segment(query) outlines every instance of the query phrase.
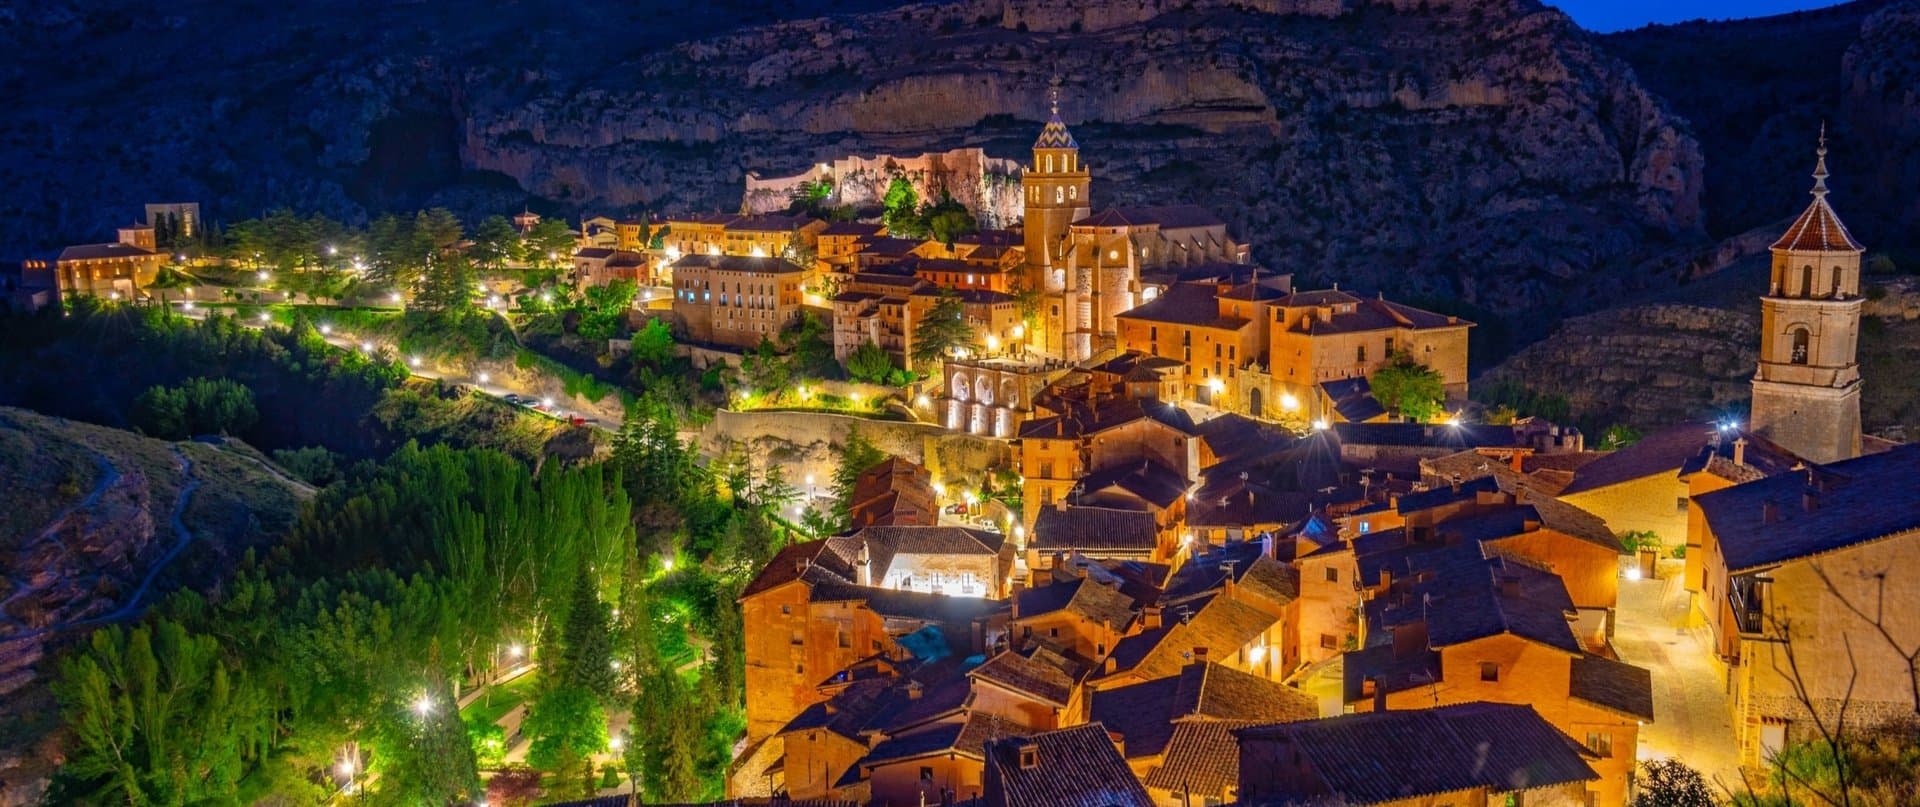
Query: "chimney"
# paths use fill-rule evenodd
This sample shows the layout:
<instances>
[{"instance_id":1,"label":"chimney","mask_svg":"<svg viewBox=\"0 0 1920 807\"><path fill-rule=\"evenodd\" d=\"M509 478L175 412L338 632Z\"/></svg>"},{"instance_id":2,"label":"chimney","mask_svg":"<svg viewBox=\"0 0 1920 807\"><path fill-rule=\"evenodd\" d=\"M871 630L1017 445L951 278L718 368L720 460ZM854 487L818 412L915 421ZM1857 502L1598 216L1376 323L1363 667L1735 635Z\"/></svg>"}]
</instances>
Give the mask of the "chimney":
<instances>
[{"instance_id":1,"label":"chimney","mask_svg":"<svg viewBox=\"0 0 1920 807\"><path fill-rule=\"evenodd\" d=\"M1019 767L1023 770L1030 770L1038 766L1037 750L1037 744L1030 741L1024 741L1018 748Z\"/></svg>"},{"instance_id":2,"label":"chimney","mask_svg":"<svg viewBox=\"0 0 1920 807\"><path fill-rule=\"evenodd\" d=\"M1107 732L1109 740L1114 744L1115 748L1123 759L1125 758L1125 741L1124 736L1120 733L1112 731Z\"/></svg>"},{"instance_id":3,"label":"chimney","mask_svg":"<svg viewBox=\"0 0 1920 807\"><path fill-rule=\"evenodd\" d=\"M1145 629L1156 629L1162 627L1162 608L1156 604L1143 609L1143 625Z\"/></svg>"},{"instance_id":4,"label":"chimney","mask_svg":"<svg viewBox=\"0 0 1920 807\"><path fill-rule=\"evenodd\" d=\"M1736 466L1745 466L1745 450L1748 443L1744 436L1736 439L1733 443L1733 461Z\"/></svg>"},{"instance_id":5,"label":"chimney","mask_svg":"<svg viewBox=\"0 0 1920 807\"><path fill-rule=\"evenodd\" d=\"M1389 630L1395 658L1409 658L1428 649L1429 638L1426 621L1415 621L1394 626Z\"/></svg>"},{"instance_id":6,"label":"chimney","mask_svg":"<svg viewBox=\"0 0 1920 807\"><path fill-rule=\"evenodd\" d=\"M906 688L907 696L909 700L919 700L923 694L923 687L921 683L917 681L910 681Z\"/></svg>"},{"instance_id":7,"label":"chimney","mask_svg":"<svg viewBox=\"0 0 1920 807\"><path fill-rule=\"evenodd\" d=\"M1762 523L1770 525L1778 522L1779 516L1777 505L1772 500L1767 500L1762 502Z\"/></svg>"},{"instance_id":8,"label":"chimney","mask_svg":"<svg viewBox=\"0 0 1920 807\"><path fill-rule=\"evenodd\" d=\"M1276 541L1275 536L1270 532L1262 534L1260 539L1262 547L1262 556L1271 559L1276 559Z\"/></svg>"},{"instance_id":9,"label":"chimney","mask_svg":"<svg viewBox=\"0 0 1920 807\"><path fill-rule=\"evenodd\" d=\"M810 559L802 557L796 561L796 569L798 573L803 574L810 568Z\"/></svg>"},{"instance_id":10,"label":"chimney","mask_svg":"<svg viewBox=\"0 0 1920 807\"><path fill-rule=\"evenodd\" d=\"M1192 662L1198 664L1202 664L1207 661L1208 653L1208 648L1201 646L1195 646L1192 651Z\"/></svg>"},{"instance_id":11,"label":"chimney","mask_svg":"<svg viewBox=\"0 0 1920 807\"><path fill-rule=\"evenodd\" d=\"M1108 655L1103 662L1103 670L1105 675L1113 675L1117 670L1117 661L1112 655Z\"/></svg>"},{"instance_id":12,"label":"chimney","mask_svg":"<svg viewBox=\"0 0 1920 807\"><path fill-rule=\"evenodd\" d=\"M872 564L867 540L863 535L856 559L856 583L863 587L872 585Z\"/></svg>"}]
</instances>

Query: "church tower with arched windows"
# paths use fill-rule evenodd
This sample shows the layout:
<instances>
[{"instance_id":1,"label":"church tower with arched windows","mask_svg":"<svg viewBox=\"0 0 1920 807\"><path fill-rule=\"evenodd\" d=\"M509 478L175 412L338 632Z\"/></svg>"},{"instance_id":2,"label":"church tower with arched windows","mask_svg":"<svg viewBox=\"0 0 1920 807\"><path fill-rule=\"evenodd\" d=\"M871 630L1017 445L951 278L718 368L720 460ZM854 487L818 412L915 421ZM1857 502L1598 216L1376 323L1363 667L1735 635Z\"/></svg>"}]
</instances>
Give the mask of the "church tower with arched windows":
<instances>
[{"instance_id":1,"label":"church tower with arched windows","mask_svg":"<svg viewBox=\"0 0 1920 807\"><path fill-rule=\"evenodd\" d=\"M1058 352L1065 330L1078 327L1061 319L1071 316L1067 293L1063 252L1068 246L1069 225L1090 215L1090 174L1080 160L1078 146L1059 115L1058 88L1053 89L1050 118L1033 147L1033 162L1023 170L1023 230L1028 288L1043 291L1042 320L1033 339L1034 347L1044 352Z\"/></svg>"},{"instance_id":2,"label":"church tower with arched windows","mask_svg":"<svg viewBox=\"0 0 1920 807\"><path fill-rule=\"evenodd\" d=\"M1863 302L1860 293L1862 246L1853 239L1828 202L1825 131L1819 144L1812 203L1772 247L1770 286L1762 301L1762 334L1758 369L1753 381L1751 429L1807 460L1826 464L1861 454L1860 376L1856 354Z\"/></svg>"}]
</instances>

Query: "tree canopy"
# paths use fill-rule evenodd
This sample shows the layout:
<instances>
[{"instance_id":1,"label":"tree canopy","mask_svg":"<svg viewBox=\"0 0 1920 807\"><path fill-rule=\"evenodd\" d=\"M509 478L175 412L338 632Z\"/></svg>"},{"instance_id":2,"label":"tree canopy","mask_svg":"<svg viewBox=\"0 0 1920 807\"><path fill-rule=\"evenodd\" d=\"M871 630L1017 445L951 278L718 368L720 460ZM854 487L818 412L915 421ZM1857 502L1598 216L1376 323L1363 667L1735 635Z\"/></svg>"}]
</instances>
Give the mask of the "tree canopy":
<instances>
[{"instance_id":1,"label":"tree canopy","mask_svg":"<svg viewBox=\"0 0 1920 807\"><path fill-rule=\"evenodd\" d=\"M1438 372L1421 363L1405 352L1396 352L1386 365L1375 372L1370 381L1374 397L1384 406L1409 421L1424 422L1432 420L1441 413L1445 395L1442 377Z\"/></svg>"}]
</instances>

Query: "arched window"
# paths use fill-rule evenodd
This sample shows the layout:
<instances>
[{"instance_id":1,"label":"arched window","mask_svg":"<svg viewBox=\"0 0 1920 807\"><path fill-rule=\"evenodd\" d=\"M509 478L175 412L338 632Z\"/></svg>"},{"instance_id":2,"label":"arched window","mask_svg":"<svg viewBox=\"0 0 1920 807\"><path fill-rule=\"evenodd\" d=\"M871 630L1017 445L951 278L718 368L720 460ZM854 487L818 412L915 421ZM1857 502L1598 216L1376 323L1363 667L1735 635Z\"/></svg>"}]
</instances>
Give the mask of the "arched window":
<instances>
[{"instance_id":1,"label":"arched window","mask_svg":"<svg viewBox=\"0 0 1920 807\"><path fill-rule=\"evenodd\" d=\"M1052 173L1054 169L1054 164L1053 155L1048 154L1045 158L1045 171L1048 173Z\"/></svg>"},{"instance_id":2,"label":"arched window","mask_svg":"<svg viewBox=\"0 0 1920 807\"><path fill-rule=\"evenodd\" d=\"M1068 190L1068 195L1070 199L1077 199L1077 186L1071 186Z\"/></svg>"},{"instance_id":3,"label":"arched window","mask_svg":"<svg viewBox=\"0 0 1920 807\"><path fill-rule=\"evenodd\" d=\"M1810 335L1809 331L1803 327L1796 327L1791 332L1792 344L1791 363L1802 365L1808 364Z\"/></svg>"},{"instance_id":4,"label":"arched window","mask_svg":"<svg viewBox=\"0 0 1920 807\"><path fill-rule=\"evenodd\" d=\"M1802 296L1808 297L1812 297L1813 267L1809 266L1803 266L1802 276L1801 291Z\"/></svg>"},{"instance_id":5,"label":"arched window","mask_svg":"<svg viewBox=\"0 0 1920 807\"><path fill-rule=\"evenodd\" d=\"M1056 203L1064 202L1064 196L1065 192L1063 188L1056 187Z\"/></svg>"},{"instance_id":6,"label":"arched window","mask_svg":"<svg viewBox=\"0 0 1920 807\"><path fill-rule=\"evenodd\" d=\"M1838 267L1835 267L1832 276L1832 280L1831 297L1837 299L1842 296L1841 275Z\"/></svg>"}]
</instances>

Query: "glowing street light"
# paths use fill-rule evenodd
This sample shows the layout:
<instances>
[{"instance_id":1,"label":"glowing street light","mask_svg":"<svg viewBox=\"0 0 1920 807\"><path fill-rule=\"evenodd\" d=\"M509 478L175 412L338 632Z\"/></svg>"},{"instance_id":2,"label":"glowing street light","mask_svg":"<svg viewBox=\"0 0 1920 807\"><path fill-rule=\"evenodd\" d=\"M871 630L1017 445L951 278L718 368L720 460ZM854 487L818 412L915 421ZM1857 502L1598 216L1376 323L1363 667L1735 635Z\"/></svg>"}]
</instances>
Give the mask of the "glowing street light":
<instances>
[{"instance_id":1,"label":"glowing street light","mask_svg":"<svg viewBox=\"0 0 1920 807\"><path fill-rule=\"evenodd\" d=\"M348 758L344 758L335 766L335 772L339 777L350 781L352 779L356 769L354 762Z\"/></svg>"},{"instance_id":2,"label":"glowing street light","mask_svg":"<svg viewBox=\"0 0 1920 807\"><path fill-rule=\"evenodd\" d=\"M516 643L509 646L508 651L509 656L516 659L524 656L525 648L521 645Z\"/></svg>"},{"instance_id":3,"label":"glowing street light","mask_svg":"<svg viewBox=\"0 0 1920 807\"><path fill-rule=\"evenodd\" d=\"M1325 419L1315 419L1312 424L1313 429L1317 431L1326 431L1329 427L1329 422Z\"/></svg>"},{"instance_id":4,"label":"glowing street light","mask_svg":"<svg viewBox=\"0 0 1920 807\"><path fill-rule=\"evenodd\" d=\"M327 251L329 256L333 256L337 255L337 248L333 245L327 245Z\"/></svg>"},{"instance_id":5,"label":"glowing street light","mask_svg":"<svg viewBox=\"0 0 1920 807\"><path fill-rule=\"evenodd\" d=\"M624 746L624 737L620 735L615 735L609 739L609 749L615 752L619 752L623 750Z\"/></svg>"},{"instance_id":6,"label":"glowing street light","mask_svg":"<svg viewBox=\"0 0 1920 807\"><path fill-rule=\"evenodd\" d=\"M258 280L262 282L266 282L270 280L270 272L263 270L257 273Z\"/></svg>"},{"instance_id":7,"label":"glowing street light","mask_svg":"<svg viewBox=\"0 0 1920 807\"><path fill-rule=\"evenodd\" d=\"M997 336L990 334L986 338L986 348L988 352L997 352L1000 346L1000 341Z\"/></svg>"},{"instance_id":8,"label":"glowing street light","mask_svg":"<svg viewBox=\"0 0 1920 807\"><path fill-rule=\"evenodd\" d=\"M612 670L617 672L622 669L622 663L616 659L610 661L610 666Z\"/></svg>"},{"instance_id":9,"label":"glowing street light","mask_svg":"<svg viewBox=\"0 0 1920 807\"><path fill-rule=\"evenodd\" d=\"M542 292L540 296L541 303L552 303L552 296L551 292Z\"/></svg>"},{"instance_id":10,"label":"glowing street light","mask_svg":"<svg viewBox=\"0 0 1920 807\"><path fill-rule=\"evenodd\" d=\"M430 695L423 695L413 703L413 709L420 717L424 718L431 714L434 708L434 703Z\"/></svg>"},{"instance_id":11,"label":"glowing street light","mask_svg":"<svg viewBox=\"0 0 1920 807\"><path fill-rule=\"evenodd\" d=\"M672 557L663 558L662 567L664 571L671 572L674 568L675 563Z\"/></svg>"},{"instance_id":12,"label":"glowing street light","mask_svg":"<svg viewBox=\"0 0 1920 807\"><path fill-rule=\"evenodd\" d=\"M916 406L923 408L929 407L931 402L929 398L924 394L919 394L915 400Z\"/></svg>"},{"instance_id":13,"label":"glowing street light","mask_svg":"<svg viewBox=\"0 0 1920 807\"><path fill-rule=\"evenodd\" d=\"M553 405L553 399L550 397L544 397L541 402L543 406L551 408Z\"/></svg>"},{"instance_id":14,"label":"glowing street light","mask_svg":"<svg viewBox=\"0 0 1920 807\"><path fill-rule=\"evenodd\" d=\"M332 329L330 324L321 324L318 329L323 336L332 334Z\"/></svg>"},{"instance_id":15,"label":"glowing street light","mask_svg":"<svg viewBox=\"0 0 1920 807\"><path fill-rule=\"evenodd\" d=\"M490 383L490 374L486 372L480 372L477 377L478 382L482 384Z\"/></svg>"},{"instance_id":16,"label":"glowing street light","mask_svg":"<svg viewBox=\"0 0 1920 807\"><path fill-rule=\"evenodd\" d=\"M1012 338L1017 340L1025 337L1025 328L1023 324L1016 324L1012 326L1010 333Z\"/></svg>"},{"instance_id":17,"label":"glowing street light","mask_svg":"<svg viewBox=\"0 0 1920 807\"><path fill-rule=\"evenodd\" d=\"M1216 377L1208 380L1207 385L1211 393L1216 395L1221 394L1224 390L1224 384L1222 380Z\"/></svg>"},{"instance_id":18,"label":"glowing street light","mask_svg":"<svg viewBox=\"0 0 1920 807\"><path fill-rule=\"evenodd\" d=\"M265 312L261 312L258 316L259 321L265 323L271 321L271 317L269 313Z\"/></svg>"},{"instance_id":19,"label":"glowing street light","mask_svg":"<svg viewBox=\"0 0 1920 807\"><path fill-rule=\"evenodd\" d=\"M932 485L932 489L937 496L944 496L945 492L945 486L941 483L936 481Z\"/></svg>"},{"instance_id":20,"label":"glowing street light","mask_svg":"<svg viewBox=\"0 0 1920 807\"><path fill-rule=\"evenodd\" d=\"M973 490L968 490L963 492L963 498L968 505L970 506L977 503L978 499L977 495Z\"/></svg>"},{"instance_id":21,"label":"glowing street light","mask_svg":"<svg viewBox=\"0 0 1920 807\"><path fill-rule=\"evenodd\" d=\"M390 295L391 302L395 304L400 304L403 300L403 295L397 291Z\"/></svg>"},{"instance_id":22,"label":"glowing street light","mask_svg":"<svg viewBox=\"0 0 1920 807\"><path fill-rule=\"evenodd\" d=\"M373 352L375 346L369 341L362 342L361 347L362 352L369 354Z\"/></svg>"},{"instance_id":23,"label":"glowing street light","mask_svg":"<svg viewBox=\"0 0 1920 807\"><path fill-rule=\"evenodd\" d=\"M187 301L183 303L182 309L187 311L191 311L195 309L195 304L191 301Z\"/></svg>"},{"instance_id":24,"label":"glowing street light","mask_svg":"<svg viewBox=\"0 0 1920 807\"><path fill-rule=\"evenodd\" d=\"M1451 427L1457 427L1461 425L1461 420L1458 414L1452 414L1446 419L1446 424Z\"/></svg>"},{"instance_id":25,"label":"glowing street light","mask_svg":"<svg viewBox=\"0 0 1920 807\"><path fill-rule=\"evenodd\" d=\"M119 300L121 296L118 291L110 292L110 299L115 301Z\"/></svg>"},{"instance_id":26,"label":"glowing street light","mask_svg":"<svg viewBox=\"0 0 1920 807\"><path fill-rule=\"evenodd\" d=\"M1290 411L1298 409L1300 405L1299 399L1290 393L1283 393L1280 397L1280 404L1283 410Z\"/></svg>"},{"instance_id":27,"label":"glowing street light","mask_svg":"<svg viewBox=\"0 0 1920 807\"><path fill-rule=\"evenodd\" d=\"M416 368L420 367L422 363L420 356L411 356L409 359L409 365Z\"/></svg>"}]
</instances>

